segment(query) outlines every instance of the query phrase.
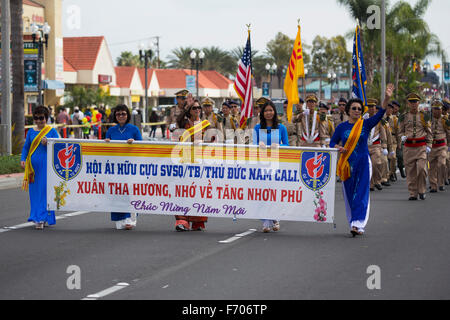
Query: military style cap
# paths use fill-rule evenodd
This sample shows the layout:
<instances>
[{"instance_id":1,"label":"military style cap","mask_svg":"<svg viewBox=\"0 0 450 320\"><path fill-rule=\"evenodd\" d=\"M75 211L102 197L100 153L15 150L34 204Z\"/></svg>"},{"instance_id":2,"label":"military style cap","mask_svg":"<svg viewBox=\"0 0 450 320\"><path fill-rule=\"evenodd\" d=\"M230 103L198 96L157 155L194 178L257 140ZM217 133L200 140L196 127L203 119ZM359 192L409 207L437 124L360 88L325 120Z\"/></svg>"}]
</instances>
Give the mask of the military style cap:
<instances>
[{"instance_id":1,"label":"military style cap","mask_svg":"<svg viewBox=\"0 0 450 320\"><path fill-rule=\"evenodd\" d=\"M415 93L411 93L407 95L406 100L411 101L420 101L421 99L421 97L417 94Z\"/></svg>"},{"instance_id":2,"label":"military style cap","mask_svg":"<svg viewBox=\"0 0 450 320\"><path fill-rule=\"evenodd\" d=\"M304 103L304 100L301 98L299 98L299 103L302 104Z\"/></svg>"},{"instance_id":3,"label":"military style cap","mask_svg":"<svg viewBox=\"0 0 450 320\"><path fill-rule=\"evenodd\" d=\"M185 89L182 90L175 93L176 98L177 97L186 97L189 93L189 91Z\"/></svg>"},{"instance_id":4,"label":"military style cap","mask_svg":"<svg viewBox=\"0 0 450 320\"><path fill-rule=\"evenodd\" d=\"M368 99L367 100L367 106L377 106L378 104L378 100L376 99L370 98Z\"/></svg>"},{"instance_id":5,"label":"military style cap","mask_svg":"<svg viewBox=\"0 0 450 320\"><path fill-rule=\"evenodd\" d=\"M264 97L262 97L258 99L255 102L255 103L257 106L261 106L265 104L270 101L270 100Z\"/></svg>"},{"instance_id":6,"label":"military style cap","mask_svg":"<svg viewBox=\"0 0 450 320\"><path fill-rule=\"evenodd\" d=\"M214 101L208 97L206 97L206 98L202 100L202 106L212 106L214 105Z\"/></svg>"},{"instance_id":7,"label":"military style cap","mask_svg":"<svg viewBox=\"0 0 450 320\"><path fill-rule=\"evenodd\" d=\"M438 109L442 109L443 105L443 103L439 100L434 100L431 105L432 107L433 108Z\"/></svg>"},{"instance_id":8,"label":"military style cap","mask_svg":"<svg viewBox=\"0 0 450 320\"><path fill-rule=\"evenodd\" d=\"M325 109L329 110L329 108L325 103L321 102L319 104L319 108L325 108Z\"/></svg>"},{"instance_id":9,"label":"military style cap","mask_svg":"<svg viewBox=\"0 0 450 320\"><path fill-rule=\"evenodd\" d=\"M392 106L396 106L400 107L399 101L398 103L396 100L393 100L393 102L392 100L390 104L394 105Z\"/></svg>"},{"instance_id":10,"label":"military style cap","mask_svg":"<svg viewBox=\"0 0 450 320\"><path fill-rule=\"evenodd\" d=\"M343 103L347 104L347 100L343 97L342 96L339 100L339 103Z\"/></svg>"},{"instance_id":11,"label":"military style cap","mask_svg":"<svg viewBox=\"0 0 450 320\"><path fill-rule=\"evenodd\" d=\"M226 101L222 103L222 106L227 106L225 107L231 108L230 104Z\"/></svg>"},{"instance_id":12,"label":"military style cap","mask_svg":"<svg viewBox=\"0 0 450 320\"><path fill-rule=\"evenodd\" d=\"M307 95L306 98L306 102L311 101L318 102L318 100L315 94L309 94L311 95Z\"/></svg>"}]
</instances>

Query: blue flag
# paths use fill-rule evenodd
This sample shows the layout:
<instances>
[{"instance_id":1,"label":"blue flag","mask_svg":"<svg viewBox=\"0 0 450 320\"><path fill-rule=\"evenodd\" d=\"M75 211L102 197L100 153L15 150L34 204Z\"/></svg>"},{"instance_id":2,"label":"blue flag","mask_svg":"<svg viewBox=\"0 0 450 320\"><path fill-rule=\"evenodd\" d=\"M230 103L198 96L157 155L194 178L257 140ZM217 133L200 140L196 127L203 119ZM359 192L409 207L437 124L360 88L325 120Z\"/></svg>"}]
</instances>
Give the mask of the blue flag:
<instances>
[{"instance_id":1,"label":"blue flag","mask_svg":"<svg viewBox=\"0 0 450 320\"><path fill-rule=\"evenodd\" d=\"M362 100L365 106L367 105L365 85L367 84L366 75L364 62L360 38L360 28L358 25L356 28L353 47L353 66L352 75L353 85L352 90L353 96Z\"/></svg>"}]
</instances>

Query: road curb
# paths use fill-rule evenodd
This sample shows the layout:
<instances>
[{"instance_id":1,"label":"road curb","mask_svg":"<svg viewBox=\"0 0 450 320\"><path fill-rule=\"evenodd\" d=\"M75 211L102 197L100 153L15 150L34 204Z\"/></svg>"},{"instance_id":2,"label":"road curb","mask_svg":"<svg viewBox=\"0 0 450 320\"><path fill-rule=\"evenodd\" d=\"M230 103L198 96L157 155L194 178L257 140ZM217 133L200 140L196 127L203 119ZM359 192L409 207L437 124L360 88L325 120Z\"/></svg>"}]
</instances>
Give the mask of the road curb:
<instances>
[{"instance_id":1,"label":"road curb","mask_svg":"<svg viewBox=\"0 0 450 320\"><path fill-rule=\"evenodd\" d=\"M18 173L14 174L0 175L0 190L11 189L20 187L22 184L24 173Z\"/></svg>"}]
</instances>

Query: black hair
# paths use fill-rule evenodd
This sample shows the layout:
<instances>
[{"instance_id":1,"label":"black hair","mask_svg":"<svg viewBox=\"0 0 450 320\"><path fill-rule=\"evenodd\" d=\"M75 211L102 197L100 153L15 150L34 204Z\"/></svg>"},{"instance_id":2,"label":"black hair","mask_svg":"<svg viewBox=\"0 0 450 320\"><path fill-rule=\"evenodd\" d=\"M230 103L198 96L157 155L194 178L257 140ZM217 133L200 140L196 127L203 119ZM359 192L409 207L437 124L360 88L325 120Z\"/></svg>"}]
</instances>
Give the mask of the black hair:
<instances>
[{"instance_id":1,"label":"black hair","mask_svg":"<svg viewBox=\"0 0 450 320\"><path fill-rule=\"evenodd\" d=\"M267 107L272 107L274 111L274 116L272 122L273 122L272 129L278 129L278 124L279 124L276 107L272 101L268 101L261 106L260 117L260 121L261 129L267 129L267 125L266 120L264 117L264 112Z\"/></svg>"},{"instance_id":2,"label":"black hair","mask_svg":"<svg viewBox=\"0 0 450 320\"><path fill-rule=\"evenodd\" d=\"M113 119L114 123L118 123L116 115L116 113L122 111L126 111L127 115L127 118L126 123L129 123L131 119L131 114L128 107L126 105L122 104L118 105L113 109Z\"/></svg>"},{"instance_id":3,"label":"black hair","mask_svg":"<svg viewBox=\"0 0 450 320\"><path fill-rule=\"evenodd\" d=\"M49 111L47 107L43 105L40 105L36 107L33 112L33 116L39 115L42 114L44 115L46 120L48 120L49 115Z\"/></svg>"},{"instance_id":4,"label":"black hair","mask_svg":"<svg viewBox=\"0 0 450 320\"><path fill-rule=\"evenodd\" d=\"M355 103L355 102L360 104L363 110L361 111L364 112L364 104L362 100L358 98L351 98L347 103L345 108L345 112L348 116L349 114L350 108L353 103Z\"/></svg>"}]
</instances>

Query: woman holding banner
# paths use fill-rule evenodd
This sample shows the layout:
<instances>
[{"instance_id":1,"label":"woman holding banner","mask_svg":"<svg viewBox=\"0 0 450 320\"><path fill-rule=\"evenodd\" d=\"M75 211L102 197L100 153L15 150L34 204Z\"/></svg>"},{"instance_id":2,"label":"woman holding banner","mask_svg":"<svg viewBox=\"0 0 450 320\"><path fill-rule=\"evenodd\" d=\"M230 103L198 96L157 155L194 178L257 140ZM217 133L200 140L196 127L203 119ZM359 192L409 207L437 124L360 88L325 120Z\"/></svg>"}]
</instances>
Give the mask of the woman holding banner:
<instances>
[{"instance_id":1,"label":"woman holding banner","mask_svg":"<svg viewBox=\"0 0 450 320\"><path fill-rule=\"evenodd\" d=\"M126 105L119 105L114 108L113 112L113 116L114 122L118 124L110 128L107 130L105 142L109 142L112 140L125 140L129 144L131 144L135 141L141 141L142 137L139 128L129 123L131 118L131 113ZM129 230L133 229L136 225L136 214L134 214L126 213L111 212L111 220L116 222L116 229L120 230L122 229Z\"/></svg>"},{"instance_id":2,"label":"woman holding banner","mask_svg":"<svg viewBox=\"0 0 450 320\"><path fill-rule=\"evenodd\" d=\"M365 119L361 118L364 108L363 102L359 99L351 99L346 106L346 112L350 119L337 127L331 140L330 147L332 148L336 147L341 153L337 168L337 174L343 182L343 190L346 207L347 216L353 237L364 234L365 228L369 217L370 203L370 182L372 170L368 147L368 140L371 131L383 117L395 87L391 83L386 87L385 98L382 107L378 113L371 118ZM343 146L338 146L341 141Z\"/></svg>"},{"instance_id":3,"label":"woman holding banner","mask_svg":"<svg viewBox=\"0 0 450 320\"><path fill-rule=\"evenodd\" d=\"M289 146L289 141L287 129L284 125L279 123L278 120L276 108L273 102L268 100L262 106L260 113L260 123L256 125L253 131L253 144L257 145L261 148L266 148L266 146L278 147L279 146ZM280 227L279 221L270 219L263 219L263 232L266 233L270 232L271 227L273 231L279 231Z\"/></svg>"},{"instance_id":4,"label":"woman holding banner","mask_svg":"<svg viewBox=\"0 0 450 320\"><path fill-rule=\"evenodd\" d=\"M44 224L55 225L55 211L47 211L47 138L60 138L56 130L47 125L47 121L49 116L49 110L44 106L37 106L33 112L33 118L37 128L28 130L25 143L22 150L21 165L25 170L24 178L22 186L23 191L29 189L30 205L31 207L30 216L28 220L34 222L36 229L41 230L44 228Z\"/></svg>"},{"instance_id":5,"label":"woman holding banner","mask_svg":"<svg viewBox=\"0 0 450 320\"><path fill-rule=\"evenodd\" d=\"M201 120L202 116L202 108L198 100L192 99L192 95L188 95L187 109L178 119L178 124L179 128L184 128L185 130L179 139L182 142L190 142L194 143L203 142L204 133L211 125L208 120ZM205 229L205 224L208 220L208 218L204 216L185 216L175 215L175 229L180 232L192 230L193 231L201 231ZM190 152L192 157L194 152Z\"/></svg>"}]
</instances>

